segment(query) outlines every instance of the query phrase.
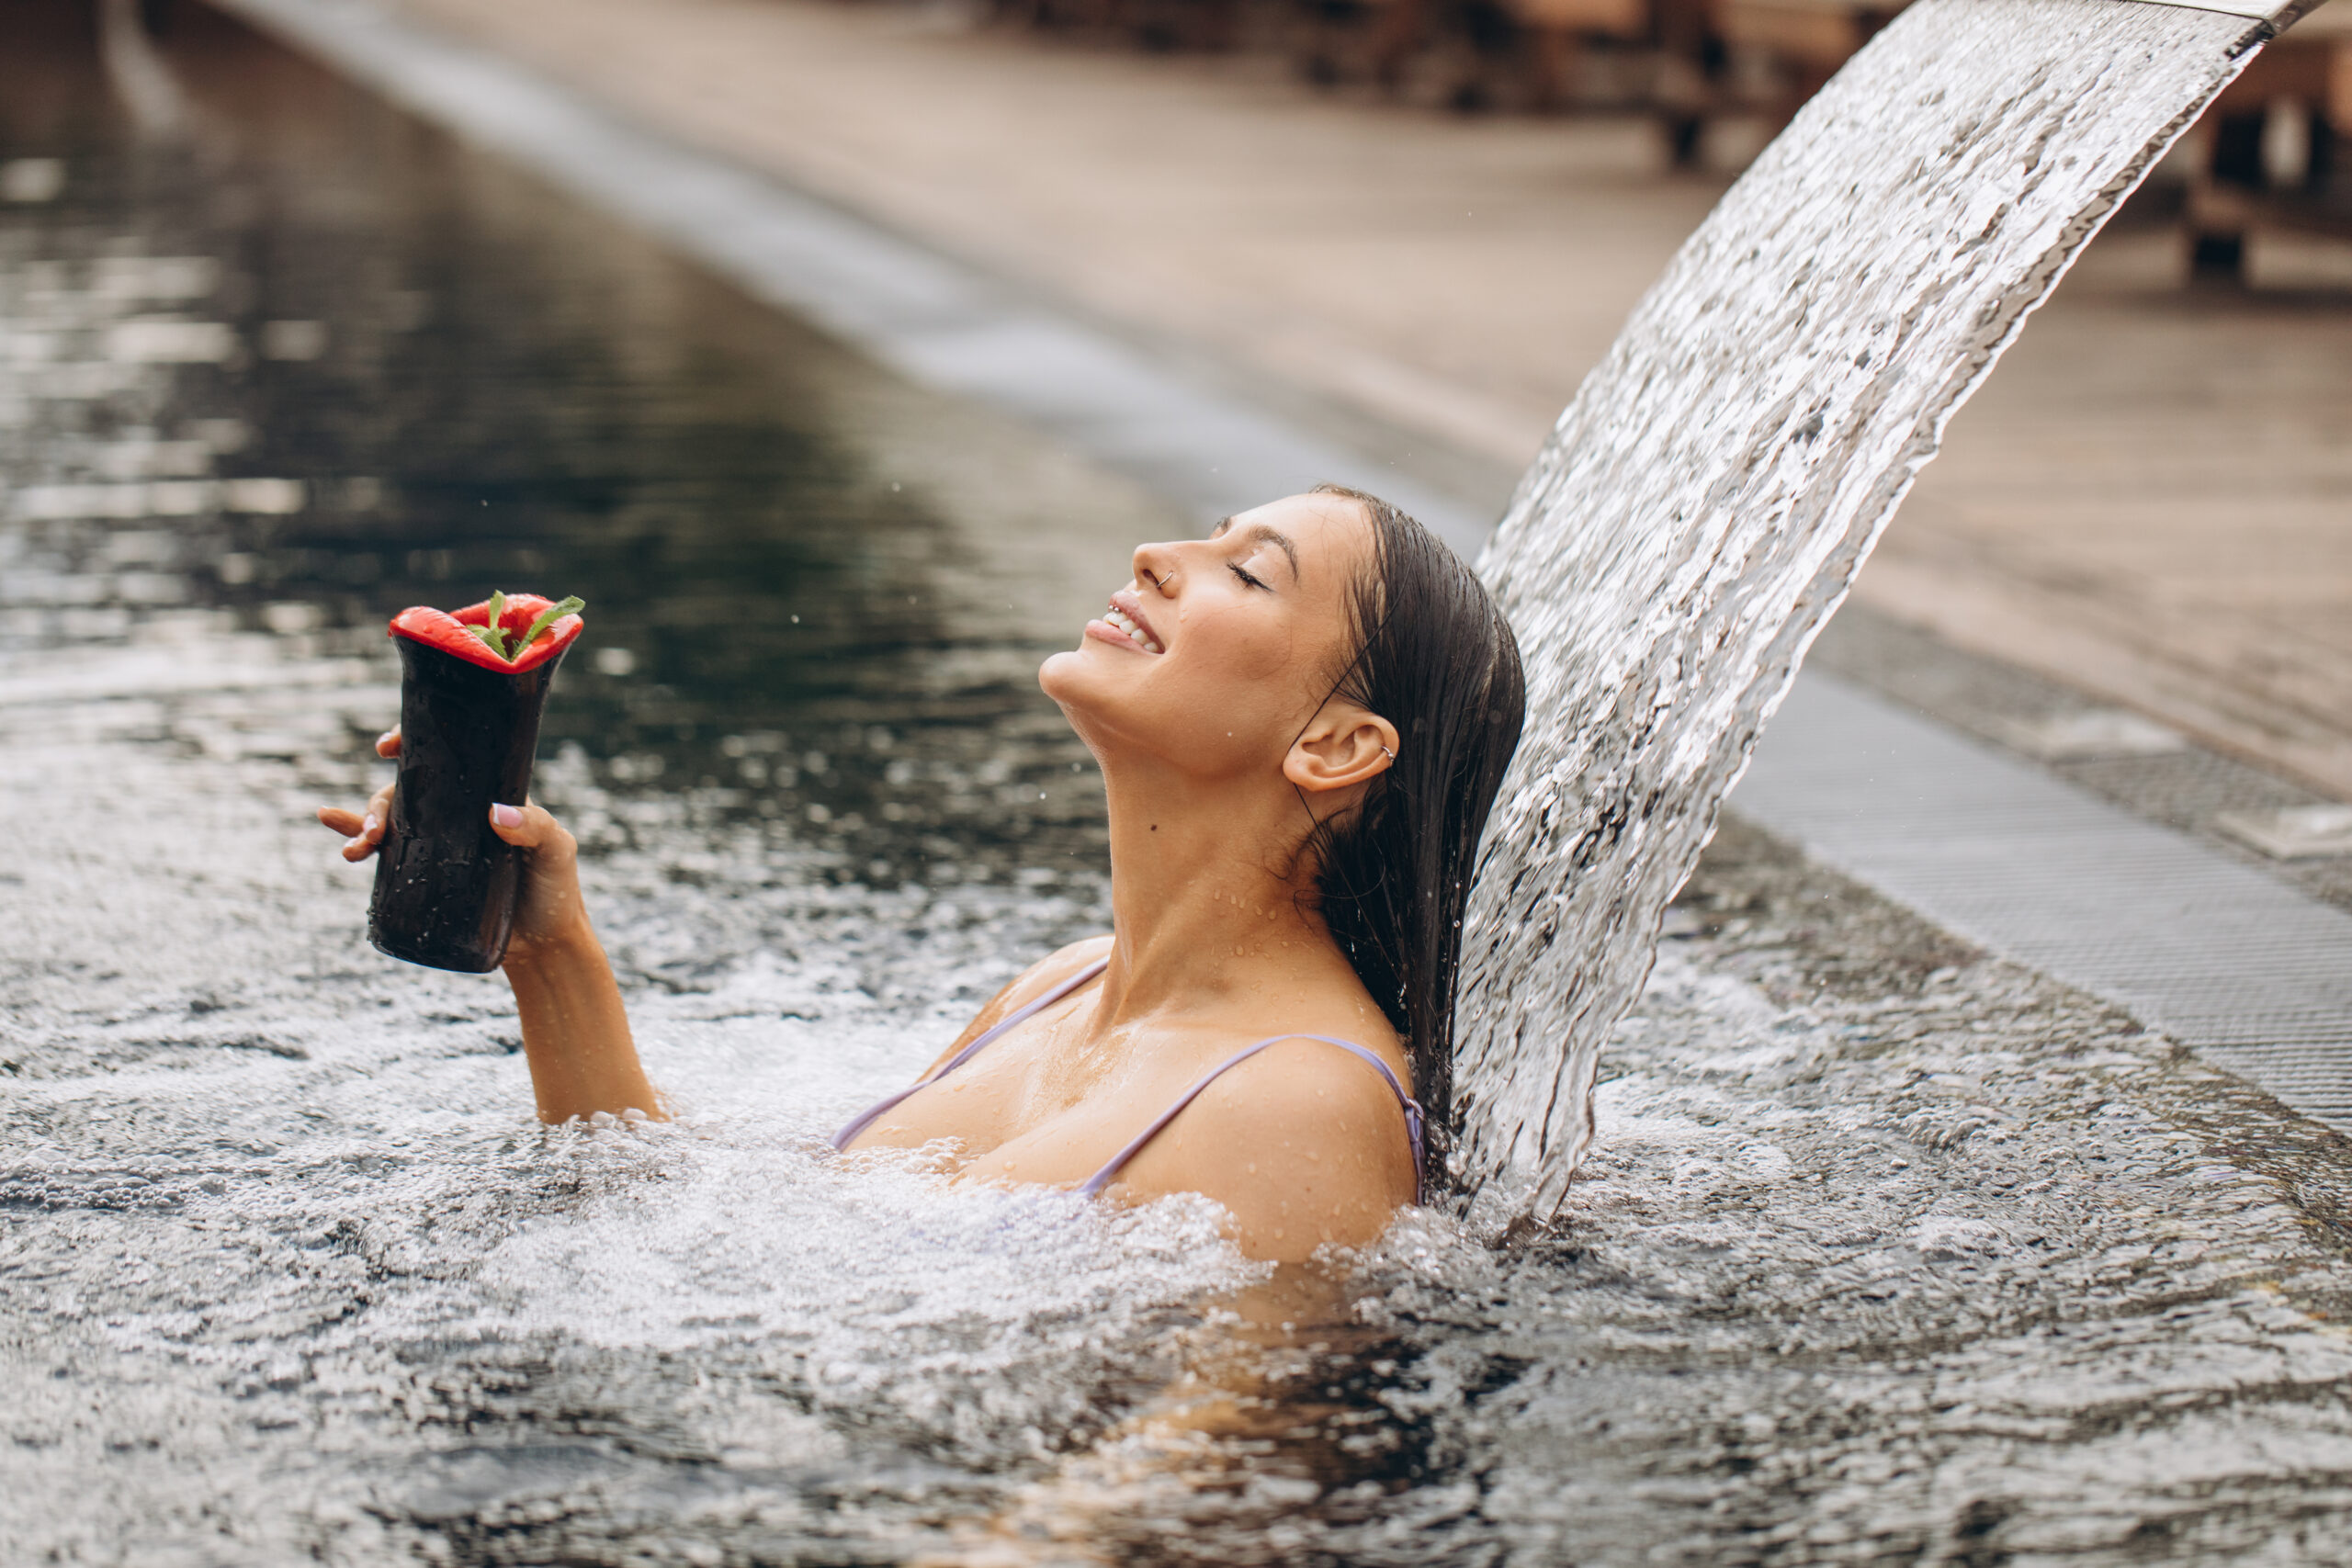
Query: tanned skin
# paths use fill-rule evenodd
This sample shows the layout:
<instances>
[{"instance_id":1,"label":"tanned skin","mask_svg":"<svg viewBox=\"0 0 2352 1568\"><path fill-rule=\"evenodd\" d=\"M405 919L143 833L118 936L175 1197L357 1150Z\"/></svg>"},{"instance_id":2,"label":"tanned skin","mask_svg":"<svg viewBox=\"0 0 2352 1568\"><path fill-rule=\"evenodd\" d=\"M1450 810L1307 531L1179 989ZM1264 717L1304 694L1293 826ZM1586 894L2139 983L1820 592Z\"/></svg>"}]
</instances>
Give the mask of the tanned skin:
<instances>
[{"instance_id":1,"label":"tanned skin","mask_svg":"<svg viewBox=\"0 0 2352 1568\"><path fill-rule=\"evenodd\" d=\"M1335 1035L1374 1050L1410 1089L1409 1067L1396 1035L1314 911L1315 865L1299 850L1314 822L1348 813L1398 748L1396 725L1329 694L1353 648L1349 595L1373 558L1372 525L1352 499L1306 494L1229 517L1207 538L1146 545L1135 552L1132 579L1071 650L1047 660L1039 679L1102 766L1111 827L1114 931L1045 957L991 998L944 1055L1099 958L1104 976L1021 1023L963 1068L906 1100L859 1136L854 1149L953 1147L958 1180L1069 1187L1090 1177L1193 1082L1244 1046L1279 1033ZM1315 1040L1288 1039L1225 1074L1124 1168L1111 1193L1129 1202L1193 1191L1223 1204L1238 1246L1253 1258L1296 1261L1329 1245L1365 1245L1414 1197L1414 1172L1401 1110L1381 1077L1353 1055ZM504 971L514 990L539 1115L551 1122L601 1111L665 1113L639 1061L620 994L581 897L573 838L541 807L494 807L492 829L525 852L526 875ZM322 809L355 863L375 852L390 804L389 787L361 811ZM379 755L398 755L396 731L379 741Z\"/></svg>"}]
</instances>

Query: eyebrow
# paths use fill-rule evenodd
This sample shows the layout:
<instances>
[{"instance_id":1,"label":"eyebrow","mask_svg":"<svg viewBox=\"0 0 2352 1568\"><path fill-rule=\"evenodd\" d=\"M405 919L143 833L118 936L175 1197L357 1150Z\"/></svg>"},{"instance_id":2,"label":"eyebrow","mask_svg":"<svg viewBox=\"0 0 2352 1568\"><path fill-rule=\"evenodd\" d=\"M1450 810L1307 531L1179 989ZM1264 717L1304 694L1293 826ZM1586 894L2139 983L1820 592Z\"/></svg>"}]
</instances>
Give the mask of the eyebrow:
<instances>
[{"instance_id":1,"label":"eyebrow","mask_svg":"<svg viewBox=\"0 0 2352 1568\"><path fill-rule=\"evenodd\" d=\"M1255 542L1273 545L1282 550L1288 560L1295 581L1300 577L1299 560L1295 545L1290 537L1269 525L1256 524L1247 530L1245 536ZM1229 516L1220 520L1212 532L1211 537L1221 537L1232 525L1233 518Z\"/></svg>"}]
</instances>

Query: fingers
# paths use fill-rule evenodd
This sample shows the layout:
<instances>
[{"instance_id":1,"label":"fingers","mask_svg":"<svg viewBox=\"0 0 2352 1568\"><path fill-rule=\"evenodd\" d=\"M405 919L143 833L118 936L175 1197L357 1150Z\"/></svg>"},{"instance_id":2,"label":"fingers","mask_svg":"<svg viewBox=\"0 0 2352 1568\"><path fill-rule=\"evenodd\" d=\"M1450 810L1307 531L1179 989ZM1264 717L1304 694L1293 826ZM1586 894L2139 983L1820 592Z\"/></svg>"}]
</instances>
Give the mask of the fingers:
<instances>
[{"instance_id":1,"label":"fingers","mask_svg":"<svg viewBox=\"0 0 2352 1568\"><path fill-rule=\"evenodd\" d=\"M380 844L383 833L383 819L370 813L364 818L359 832L343 848L342 854L346 861L356 863L363 860L373 854Z\"/></svg>"},{"instance_id":2,"label":"fingers","mask_svg":"<svg viewBox=\"0 0 2352 1568\"><path fill-rule=\"evenodd\" d=\"M342 857L353 863L369 857L380 846L390 812L396 786L389 784L376 792L362 813L328 806L318 808L317 817L322 823L351 840L342 847Z\"/></svg>"},{"instance_id":3,"label":"fingers","mask_svg":"<svg viewBox=\"0 0 2352 1568\"><path fill-rule=\"evenodd\" d=\"M570 847L571 836L544 807L531 803L519 807L497 803L489 809L492 829L505 842L521 848L531 849Z\"/></svg>"},{"instance_id":4,"label":"fingers","mask_svg":"<svg viewBox=\"0 0 2352 1568\"><path fill-rule=\"evenodd\" d=\"M389 798L388 795L378 797L366 813L356 813L339 807L320 807L316 815L321 822L347 840L341 852L345 861L356 863L375 852L381 841Z\"/></svg>"},{"instance_id":5,"label":"fingers","mask_svg":"<svg viewBox=\"0 0 2352 1568\"><path fill-rule=\"evenodd\" d=\"M317 820L348 840L340 852L345 860L355 863L367 859L379 848L390 815L395 786L389 784L374 794L364 811L356 812L339 807L323 807L317 809ZM374 748L380 758L397 758L401 748L401 732L397 725L379 738Z\"/></svg>"}]
</instances>

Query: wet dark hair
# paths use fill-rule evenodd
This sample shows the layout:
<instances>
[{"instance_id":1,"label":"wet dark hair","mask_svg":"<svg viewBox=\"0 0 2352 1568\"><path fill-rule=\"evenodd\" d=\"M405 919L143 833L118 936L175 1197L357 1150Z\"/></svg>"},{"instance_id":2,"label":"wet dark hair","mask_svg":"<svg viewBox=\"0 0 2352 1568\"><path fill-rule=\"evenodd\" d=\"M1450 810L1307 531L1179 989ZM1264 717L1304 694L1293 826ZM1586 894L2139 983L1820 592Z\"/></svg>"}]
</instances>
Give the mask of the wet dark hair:
<instances>
[{"instance_id":1,"label":"wet dark hair","mask_svg":"<svg viewBox=\"0 0 2352 1568\"><path fill-rule=\"evenodd\" d=\"M1374 560L1351 596L1356 653L1335 679L1331 693L1389 720L1400 735L1393 765L1371 781L1356 810L1316 824L1304 848L1317 858L1318 913L1404 1043L1433 1138L1450 1125L1454 998L1464 917L1481 833L1522 728L1525 682L1510 624L1465 563L1423 525L1385 501L1358 491L1325 483L1312 493L1352 500L1367 513L1374 536Z\"/></svg>"}]
</instances>

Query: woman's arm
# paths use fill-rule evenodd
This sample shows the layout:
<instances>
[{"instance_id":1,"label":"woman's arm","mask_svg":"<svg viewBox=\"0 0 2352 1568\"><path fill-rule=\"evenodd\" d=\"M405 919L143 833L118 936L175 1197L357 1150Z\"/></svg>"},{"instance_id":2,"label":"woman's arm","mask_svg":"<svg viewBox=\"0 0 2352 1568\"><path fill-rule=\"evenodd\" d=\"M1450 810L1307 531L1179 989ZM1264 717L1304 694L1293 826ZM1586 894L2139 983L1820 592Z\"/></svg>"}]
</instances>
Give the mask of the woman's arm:
<instances>
[{"instance_id":1,"label":"woman's arm","mask_svg":"<svg viewBox=\"0 0 2352 1568\"><path fill-rule=\"evenodd\" d=\"M578 886L576 840L542 807L493 807L491 826L502 839L524 852L524 877L514 931L502 966L515 997L539 1117L554 1123L603 1111L618 1115L634 1110L656 1120L667 1115L641 1067L616 980L587 915Z\"/></svg>"},{"instance_id":2,"label":"woman's arm","mask_svg":"<svg viewBox=\"0 0 2352 1568\"><path fill-rule=\"evenodd\" d=\"M523 874L513 934L503 966L515 997L539 1117L553 1123L602 1111L618 1115L633 1111L659 1120L666 1115L639 1061L618 986L587 915L578 885L576 840L543 807L527 804L492 807L490 825L499 837L522 851ZM346 860L358 863L376 852L390 817L393 788L389 784L373 797L364 814L331 807L319 810L319 820L348 840L342 852ZM397 728L377 742L378 755L396 759L401 750Z\"/></svg>"}]
</instances>

